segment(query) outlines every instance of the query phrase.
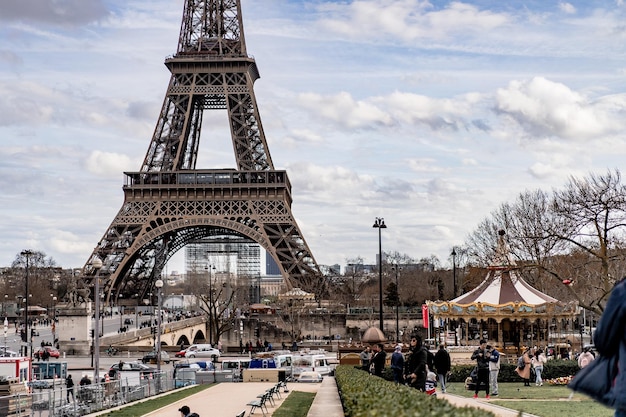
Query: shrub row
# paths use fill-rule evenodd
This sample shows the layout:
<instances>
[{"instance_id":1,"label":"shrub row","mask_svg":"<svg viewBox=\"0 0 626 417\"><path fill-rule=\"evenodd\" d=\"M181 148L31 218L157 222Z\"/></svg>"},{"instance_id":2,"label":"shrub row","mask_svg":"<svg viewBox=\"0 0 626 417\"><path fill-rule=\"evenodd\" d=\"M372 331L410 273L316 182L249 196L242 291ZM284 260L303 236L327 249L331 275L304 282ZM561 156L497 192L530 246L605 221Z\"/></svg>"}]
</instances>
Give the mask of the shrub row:
<instances>
[{"instance_id":1,"label":"shrub row","mask_svg":"<svg viewBox=\"0 0 626 417\"><path fill-rule=\"evenodd\" d=\"M379 378L352 366L343 365L336 368L335 376L346 417L408 417L431 416L480 417L493 417L494 415L488 411L466 407L461 408L455 407L448 402L425 394L407 386L396 384L383 378Z\"/></svg>"}]
</instances>

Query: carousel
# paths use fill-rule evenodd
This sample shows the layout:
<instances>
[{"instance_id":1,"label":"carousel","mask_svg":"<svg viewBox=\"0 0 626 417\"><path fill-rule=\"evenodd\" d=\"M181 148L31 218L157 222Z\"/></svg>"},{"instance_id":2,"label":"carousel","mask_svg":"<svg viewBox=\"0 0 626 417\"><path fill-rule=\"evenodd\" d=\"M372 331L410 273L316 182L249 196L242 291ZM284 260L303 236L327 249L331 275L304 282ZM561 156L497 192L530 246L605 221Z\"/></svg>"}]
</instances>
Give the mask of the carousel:
<instances>
[{"instance_id":1,"label":"carousel","mask_svg":"<svg viewBox=\"0 0 626 417\"><path fill-rule=\"evenodd\" d=\"M455 344L469 346L477 343L480 338L494 343L502 352L517 352L524 346L547 346L562 343L571 342L572 328L572 321L578 314L578 306L576 302L564 303L532 287L518 273L519 269L509 255L504 242L504 232L500 232L497 259L496 264L489 266L485 279L473 290L450 301L426 301L431 317L455 333Z\"/></svg>"}]
</instances>

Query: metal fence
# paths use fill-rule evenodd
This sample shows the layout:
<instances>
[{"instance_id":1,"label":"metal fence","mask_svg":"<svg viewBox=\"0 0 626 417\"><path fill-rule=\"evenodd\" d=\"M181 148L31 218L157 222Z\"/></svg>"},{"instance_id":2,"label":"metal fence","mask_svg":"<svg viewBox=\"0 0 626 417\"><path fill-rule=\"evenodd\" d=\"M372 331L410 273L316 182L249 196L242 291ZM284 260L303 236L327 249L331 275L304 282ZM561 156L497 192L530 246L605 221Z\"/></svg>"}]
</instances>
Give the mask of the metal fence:
<instances>
[{"instance_id":1,"label":"metal fence","mask_svg":"<svg viewBox=\"0 0 626 417\"><path fill-rule=\"evenodd\" d=\"M76 417L111 408L169 391L174 389L174 380L171 372L162 372L159 378L157 373L138 376L137 378L126 378L82 386L77 385L71 390L67 389L63 379L51 380L49 384L42 383L34 386L31 393L23 393L0 397L0 416Z\"/></svg>"}]
</instances>

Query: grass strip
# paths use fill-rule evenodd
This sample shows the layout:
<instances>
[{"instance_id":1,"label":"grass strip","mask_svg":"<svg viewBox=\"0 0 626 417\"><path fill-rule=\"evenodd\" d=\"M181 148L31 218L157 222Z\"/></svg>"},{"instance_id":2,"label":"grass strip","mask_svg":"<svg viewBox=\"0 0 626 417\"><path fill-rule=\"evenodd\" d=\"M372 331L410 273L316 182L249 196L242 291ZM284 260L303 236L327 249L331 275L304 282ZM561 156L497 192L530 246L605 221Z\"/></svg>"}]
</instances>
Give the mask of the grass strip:
<instances>
[{"instance_id":1,"label":"grass strip","mask_svg":"<svg viewBox=\"0 0 626 417\"><path fill-rule=\"evenodd\" d=\"M272 415L274 417L306 417L316 394L314 393L296 391L292 391L280 406Z\"/></svg>"},{"instance_id":2,"label":"grass strip","mask_svg":"<svg viewBox=\"0 0 626 417\"><path fill-rule=\"evenodd\" d=\"M112 411L106 414L106 416L117 417L134 417L141 416L171 404L175 402L188 397L204 390L212 386L214 384L201 384L157 398L127 406L118 410Z\"/></svg>"},{"instance_id":3,"label":"grass strip","mask_svg":"<svg viewBox=\"0 0 626 417\"><path fill-rule=\"evenodd\" d=\"M575 416L583 415L586 417L613 417L615 411L605 407L590 399L581 401L558 401L554 400L540 401L491 401L495 404L512 409L542 417L552 417Z\"/></svg>"}]
</instances>

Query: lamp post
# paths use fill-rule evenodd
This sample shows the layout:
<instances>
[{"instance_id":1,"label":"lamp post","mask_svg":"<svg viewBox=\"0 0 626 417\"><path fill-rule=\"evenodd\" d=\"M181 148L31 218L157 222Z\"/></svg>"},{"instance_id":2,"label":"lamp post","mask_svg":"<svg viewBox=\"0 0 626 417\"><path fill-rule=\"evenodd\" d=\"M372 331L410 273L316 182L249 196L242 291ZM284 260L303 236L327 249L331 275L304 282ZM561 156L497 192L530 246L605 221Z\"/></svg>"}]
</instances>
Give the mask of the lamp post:
<instances>
[{"instance_id":1,"label":"lamp post","mask_svg":"<svg viewBox=\"0 0 626 417\"><path fill-rule=\"evenodd\" d=\"M26 258L25 279L25 308L24 313L25 327L26 341L25 352L25 356L30 356L32 362L32 350L33 349L29 350L29 346L32 341L32 338L29 331L29 319L28 315L29 305L29 263L30 257L34 253L30 250L25 250L20 253Z\"/></svg>"},{"instance_id":2,"label":"lamp post","mask_svg":"<svg viewBox=\"0 0 626 417\"><path fill-rule=\"evenodd\" d=\"M209 309L209 342L213 347L213 334L214 324L213 319L214 321L213 298L213 294L212 281L213 283L212 273L216 268L209 264L206 268L209 274L209 306L208 311Z\"/></svg>"},{"instance_id":3,"label":"lamp post","mask_svg":"<svg viewBox=\"0 0 626 417\"><path fill-rule=\"evenodd\" d=\"M453 249L451 255L452 256L453 264L453 298L457 298L457 290L456 267L456 259L455 259L457 254L454 248Z\"/></svg>"},{"instance_id":4,"label":"lamp post","mask_svg":"<svg viewBox=\"0 0 626 417\"><path fill-rule=\"evenodd\" d=\"M157 375L157 393L161 392L160 391L161 367L161 335L162 313L162 292L161 290L164 284L163 280L157 279L154 284L157 290L158 308L157 320L156 343L156 353Z\"/></svg>"},{"instance_id":5,"label":"lamp post","mask_svg":"<svg viewBox=\"0 0 626 417\"><path fill-rule=\"evenodd\" d=\"M100 330L98 324L100 313L100 296L99 273L103 265L102 260L95 256L91 263L92 266L95 271L95 278L93 299L95 305L94 310L94 319L92 331L94 332L93 348L94 358L94 382L97 383L99 379L99 367L100 345Z\"/></svg>"},{"instance_id":6,"label":"lamp post","mask_svg":"<svg viewBox=\"0 0 626 417\"><path fill-rule=\"evenodd\" d=\"M396 295L396 342L400 343L399 330L399 308L400 300L398 282L398 277L399 271L401 268L397 265L393 268L395 272Z\"/></svg>"},{"instance_id":7,"label":"lamp post","mask_svg":"<svg viewBox=\"0 0 626 417\"><path fill-rule=\"evenodd\" d=\"M373 227L378 229L379 251L379 260L378 258L379 266L379 328L384 334L383 309L383 300L382 293L383 295L382 286L382 247L381 232L383 228L387 228L384 222L384 218L380 218L376 217Z\"/></svg>"},{"instance_id":8,"label":"lamp post","mask_svg":"<svg viewBox=\"0 0 626 417\"><path fill-rule=\"evenodd\" d=\"M51 293L52 299L52 310L53 308L52 315L51 331L52 333L53 345L57 346L56 345L56 307L57 297L52 294Z\"/></svg>"}]
</instances>

